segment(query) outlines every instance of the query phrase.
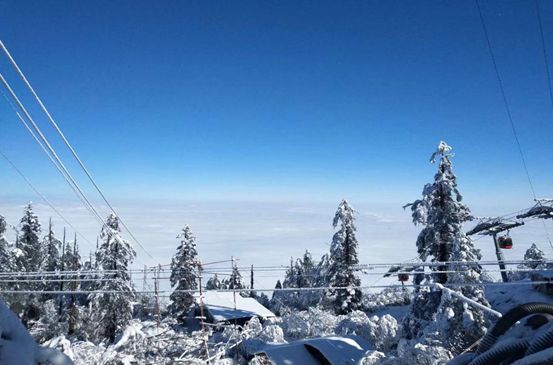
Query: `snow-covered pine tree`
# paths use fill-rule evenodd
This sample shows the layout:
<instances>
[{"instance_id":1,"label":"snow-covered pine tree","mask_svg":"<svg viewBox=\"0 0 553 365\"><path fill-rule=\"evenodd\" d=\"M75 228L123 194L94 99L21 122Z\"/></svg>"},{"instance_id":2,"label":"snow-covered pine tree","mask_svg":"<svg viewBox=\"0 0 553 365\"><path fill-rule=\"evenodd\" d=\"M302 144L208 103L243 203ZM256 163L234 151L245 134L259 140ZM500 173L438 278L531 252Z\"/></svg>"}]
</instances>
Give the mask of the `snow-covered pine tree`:
<instances>
[{"instance_id":1,"label":"snow-covered pine tree","mask_svg":"<svg viewBox=\"0 0 553 365\"><path fill-rule=\"evenodd\" d=\"M236 265L233 265L233 269L229 278L228 285L228 289L244 289L245 287L244 283L243 282L242 276L238 269Z\"/></svg>"},{"instance_id":2,"label":"snow-covered pine tree","mask_svg":"<svg viewBox=\"0 0 553 365\"><path fill-rule=\"evenodd\" d=\"M532 270L543 269L548 268L549 265L546 264L547 259L545 253L534 243L525 251L524 259L525 263L524 264L524 268Z\"/></svg>"},{"instance_id":3,"label":"snow-covered pine tree","mask_svg":"<svg viewBox=\"0 0 553 365\"><path fill-rule=\"evenodd\" d=\"M45 258L42 263L42 271L56 272L60 270L62 265L61 261L60 248L62 242L57 238L53 229L52 219L50 217L48 228L48 232L44 237L42 247L44 251L44 256ZM59 283L53 282L47 282L43 289L51 291L57 290ZM45 278L57 278L51 275Z\"/></svg>"},{"instance_id":4,"label":"snow-covered pine tree","mask_svg":"<svg viewBox=\"0 0 553 365\"><path fill-rule=\"evenodd\" d=\"M180 290L194 290L198 288L198 284L197 280L199 265L198 256L196 248L196 239L187 224L176 238L180 238L180 243L172 260L170 281L171 285L175 290L170 296L171 304L169 309L177 318L181 319L185 317L189 311L190 307L194 304L194 297L192 293L182 292L177 292Z\"/></svg>"},{"instance_id":5,"label":"snow-covered pine tree","mask_svg":"<svg viewBox=\"0 0 553 365\"><path fill-rule=\"evenodd\" d=\"M414 223L424 225L417 239L418 255L423 262L429 259L433 262L463 261L472 262L480 260L480 252L475 248L471 239L463 231L463 223L472 219L469 208L462 203L462 197L457 188L456 177L452 170L451 157L451 147L441 140L436 152L432 154L431 162L435 163L438 157L438 171L435 175L433 184L424 185L423 198L405 206L411 208ZM440 291L424 288L417 290L409 313L402 323L403 337L409 339L422 337L429 338L431 333L438 337L437 339L455 351L473 342L482 335L485 328L485 321L482 311L468 306L463 302L445 295ZM472 264L445 264L438 267L432 267L432 271L459 271L449 276L444 272L425 277L425 283L481 284L480 266ZM482 287L476 286L457 288L467 297L488 306Z\"/></svg>"},{"instance_id":6,"label":"snow-covered pine tree","mask_svg":"<svg viewBox=\"0 0 553 365\"><path fill-rule=\"evenodd\" d=\"M318 283L317 280L318 271L311 254L307 249L302 258L297 260L298 270L298 287L303 288L316 287ZM300 297L299 304L302 309L308 309L318 304L320 297L320 291L315 290L311 291L301 291L299 295Z\"/></svg>"},{"instance_id":7,"label":"snow-covered pine tree","mask_svg":"<svg viewBox=\"0 0 553 365\"><path fill-rule=\"evenodd\" d=\"M214 290L221 289L221 283L218 278L217 274L215 274L207 281L206 286L206 290Z\"/></svg>"},{"instance_id":8,"label":"snow-covered pine tree","mask_svg":"<svg viewBox=\"0 0 553 365\"><path fill-rule=\"evenodd\" d=\"M5 235L8 225L4 217L5 216L0 215L0 272L9 272L13 271L15 266L14 259L10 244L8 240ZM0 283L0 289L8 290L12 290L17 289L17 286L12 283ZM10 303L13 301L10 295L2 294L2 298L7 302Z\"/></svg>"},{"instance_id":9,"label":"snow-covered pine tree","mask_svg":"<svg viewBox=\"0 0 553 365\"><path fill-rule=\"evenodd\" d=\"M81 259L78 247L76 233L73 242L66 242L62 259L62 271L71 271L75 272L81 270ZM78 307L79 299L76 294L71 294L66 296L60 306L60 310L64 308L63 312L68 322L68 334L72 334L76 329L79 315L79 311ZM80 287L80 281L75 280L60 284L60 288L66 289L70 291L77 291ZM65 230L64 232L64 242L65 240Z\"/></svg>"},{"instance_id":10,"label":"snow-covered pine tree","mask_svg":"<svg viewBox=\"0 0 553 365\"><path fill-rule=\"evenodd\" d=\"M291 256L290 260L290 264L285 274L284 279L282 283L282 287L287 289L294 288L298 288L301 266L297 261L294 265L294 260ZM287 307L291 309L298 309L299 299L299 291L282 291L278 297L281 305Z\"/></svg>"},{"instance_id":11,"label":"snow-covered pine tree","mask_svg":"<svg viewBox=\"0 0 553 365\"><path fill-rule=\"evenodd\" d=\"M41 226L36 215L33 210L32 203L29 203L24 209L24 214L20 222L20 231L17 244L16 262L18 271L34 272L40 270L43 259L43 254L41 242L39 237L41 232Z\"/></svg>"},{"instance_id":12,"label":"snow-covered pine tree","mask_svg":"<svg viewBox=\"0 0 553 365\"><path fill-rule=\"evenodd\" d=\"M341 289L337 290L333 289L328 290L326 294L327 300L331 301L334 311L338 314L345 314L360 308L361 300L361 291L357 288L351 288L360 286L360 279L356 273L352 266L359 263L358 256L358 243L355 236L356 228L354 223L355 219L355 211L346 200L342 200L337 209L333 222L333 227L340 227L340 229L334 234L330 250L330 262L328 270L329 280L330 286L337 287L351 287L348 289Z\"/></svg>"},{"instance_id":13,"label":"snow-covered pine tree","mask_svg":"<svg viewBox=\"0 0 553 365\"><path fill-rule=\"evenodd\" d=\"M4 216L0 215L0 272L8 272L14 270L14 264L10 244L5 235L8 226Z\"/></svg>"},{"instance_id":14,"label":"snow-covered pine tree","mask_svg":"<svg viewBox=\"0 0 553 365\"><path fill-rule=\"evenodd\" d=\"M132 302L135 297L129 274L129 267L136 254L130 243L120 237L120 231L119 220L113 212L107 219L106 223L102 228L100 236L102 241L96 253L96 264L99 269L109 272L102 276L106 279L110 278L115 280L102 281L99 286L100 293L93 294L91 299L94 314L99 325L99 332L91 335L96 336L102 336L111 342L115 340L116 334L126 326L132 317Z\"/></svg>"},{"instance_id":15,"label":"snow-covered pine tree","mask_svg":"<svg viewBox=\"0 0 553 365\"><path fill-rule=\"evenodd\" d=\"M32 203L30 203L24 207L24 214L20 221L20 228L16 246L14 250L15 264L15 271L22 272L35 272L40 271L43 260L43 252L40 238L41 230L41 226L36 215L33 210ZM11 309L20 314L23 322L27 324L31 321L39 320L41 303L37 300L37 296L33 294L29 294L23 298L18 298L17 302L12 301L11 305ZM43 290L44 286L40 283L35 283L22 282L17 284L19 290Z\"/></svg>"}]
</instances>

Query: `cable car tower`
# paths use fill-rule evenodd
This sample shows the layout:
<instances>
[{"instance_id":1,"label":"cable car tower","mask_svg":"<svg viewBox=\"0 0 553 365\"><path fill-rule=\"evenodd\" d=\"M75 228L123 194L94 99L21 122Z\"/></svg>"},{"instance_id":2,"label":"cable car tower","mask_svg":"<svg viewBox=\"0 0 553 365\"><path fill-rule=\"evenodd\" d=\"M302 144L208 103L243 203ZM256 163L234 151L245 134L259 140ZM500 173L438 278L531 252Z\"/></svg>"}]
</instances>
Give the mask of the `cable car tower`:
<instances>
[{"instance_id":1,"label":"cable car tower","mask_svg":"<svg viewBox=\"0 0 553 365\"><path fill-rule=\"evenodd\" d=\"M513 245L512 239L509 235L509 231L514 228L524 225L524 221L513 222L505 221L500 218L491 218L486 221L478 224L471 230L466 235L473 235L475 234L492 236L495 248L497 258L503 282L508 282L508 279L504 262L504 257L501 249L512 249ZM501 232L505 232L507 233L498 237Z\"/></svg>"}]
</instances>

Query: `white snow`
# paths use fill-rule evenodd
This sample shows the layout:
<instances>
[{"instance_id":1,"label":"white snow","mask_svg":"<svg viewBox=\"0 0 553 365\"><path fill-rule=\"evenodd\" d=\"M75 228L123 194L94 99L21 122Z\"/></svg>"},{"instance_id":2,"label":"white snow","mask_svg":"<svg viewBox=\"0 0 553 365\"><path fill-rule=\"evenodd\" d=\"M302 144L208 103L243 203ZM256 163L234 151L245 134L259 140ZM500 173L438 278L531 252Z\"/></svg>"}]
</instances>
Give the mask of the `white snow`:
<instances>
[{"instance_id":1,"label":"white snow","mask_svg":"<svg viewBox=\"0 0 553 365\"><path fill-rule=\"evenodd\" d=\"M276 315L266 308L253 298L247 297L243 297L238 293L226 292L206 291L202 300L215 322L220 322L244 318L259 317L264 319L272 317Z\"/></svg>"}]
</instances>

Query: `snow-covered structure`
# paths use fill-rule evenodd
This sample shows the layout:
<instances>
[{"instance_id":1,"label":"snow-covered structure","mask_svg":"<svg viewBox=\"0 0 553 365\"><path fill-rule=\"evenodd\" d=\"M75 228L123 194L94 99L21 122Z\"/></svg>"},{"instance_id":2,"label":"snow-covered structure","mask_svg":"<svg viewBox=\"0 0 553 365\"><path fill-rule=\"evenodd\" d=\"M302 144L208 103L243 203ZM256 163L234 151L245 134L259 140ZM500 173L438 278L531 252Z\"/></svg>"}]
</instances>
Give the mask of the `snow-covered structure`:
<instances>
[{"instance_id":1,"label":"snow-covered structure","mask_svg":"<svg viewBox=\"0 0 553 365\"><path fill-rule=\"evenodd\" d=\"M346 336L333 336L301 340L285 344L267 344L264 349L258 352L258 355L264 355L272 365L315 365L328 364L332 365L353 364L357 364L365 355L367 351L372 350L372 346L361 337L353 335Z\"/></svg>"},{"instance_id":2,"label":"snow-covered structure","mask_svg":"<svg viewBox=\"0 0 553 365\"><path fill-rule=\"evenodd\" d=\"M203 306L204 314L208 322L215 323L230 322L238 324L244 324L253 317L257 317L261 319L265 319L275 317L275 314L261 304L256 299L249 297L244 297L236 292L226 292L208 291L203 293L201 299L199 294L195 295L198 306L196 309L196 314L199 315L199 305Z\"/></svg>"}]
</instances>

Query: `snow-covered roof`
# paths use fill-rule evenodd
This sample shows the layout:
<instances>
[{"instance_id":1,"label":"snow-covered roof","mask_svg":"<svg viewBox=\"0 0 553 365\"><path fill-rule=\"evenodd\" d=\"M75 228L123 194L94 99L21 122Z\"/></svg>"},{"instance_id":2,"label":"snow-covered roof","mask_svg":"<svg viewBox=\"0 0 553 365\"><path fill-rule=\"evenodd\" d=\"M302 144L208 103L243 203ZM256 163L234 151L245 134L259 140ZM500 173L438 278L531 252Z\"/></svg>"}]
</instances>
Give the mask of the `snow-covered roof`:
<instances>
[{"instance_id":1,"label":"snow-covered roof","mask_svg":"<svg viewBox=\"0 0 553 365\"><path fill-rule=\"evenodd\" d=\"M208 291L203 294L203 303L213 318L214 322L221 322L236 319L256 317L264 318L275 317L275 314L261 304L256 299L249 297L243 297L238 293L226 292Z\"/></svg>"},{"instance_id":2,"label":"snow-covered roof","mask_svg":"<svg viewBox=\"0 0 553 365\"><path fill-rule=\"evenodd\" d=\"M358 336L349 335L347 336L335 336L307 339L286 344L271 344L259 352L265 354L274 365L319 365L323 363L328 363L332 365L353 364L357 363L372 347L368 342Z\"/></svg>"}]
</instances>

